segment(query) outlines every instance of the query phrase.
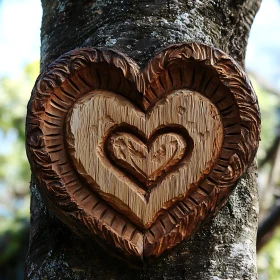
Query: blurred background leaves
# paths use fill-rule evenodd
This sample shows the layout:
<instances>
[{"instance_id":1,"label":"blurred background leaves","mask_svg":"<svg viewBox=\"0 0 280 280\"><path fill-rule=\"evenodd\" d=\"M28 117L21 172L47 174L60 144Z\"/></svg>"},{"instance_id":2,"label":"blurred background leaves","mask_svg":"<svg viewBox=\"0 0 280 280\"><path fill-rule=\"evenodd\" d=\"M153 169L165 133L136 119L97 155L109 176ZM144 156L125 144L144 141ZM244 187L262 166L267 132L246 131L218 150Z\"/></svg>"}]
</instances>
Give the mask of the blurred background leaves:
<instances>
[{"instance_id":1,"label":"blurred background leaves","mask_svg":"<svg viewBox=\"0 0 280 280\"><path fill-rule=\"evenodd\" d=\"M25 252L27 248L29 231L29 191L30 171L25 152L25 128L26 106L34 83L39 73L39 60L28 64L17 78L4 77L0 78L0 161L0 256L0 279L23 279L24 263L23 263Z\"/></svg>"}]
</instances>

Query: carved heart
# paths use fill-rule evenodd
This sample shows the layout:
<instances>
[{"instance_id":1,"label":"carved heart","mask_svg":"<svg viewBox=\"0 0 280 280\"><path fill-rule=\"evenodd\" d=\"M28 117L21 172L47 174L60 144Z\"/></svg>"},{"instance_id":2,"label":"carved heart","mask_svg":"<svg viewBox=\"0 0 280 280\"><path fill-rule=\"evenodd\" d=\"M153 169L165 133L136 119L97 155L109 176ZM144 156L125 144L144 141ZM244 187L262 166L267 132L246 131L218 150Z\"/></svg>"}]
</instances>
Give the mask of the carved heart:
<instances>
[{"instance_id":1,"label":"carved heart","mask_svg":"<svg viewBox=\"0 0 280 280\"><path fill-rule=\"evenodd\" d=\"M70 148L70 154L77 170L86 180L90 186L109 202L116 209L124 213L131 212L129 217L140 226L148 228L158 215L159 210L168 206L174 198L184 197L189 190L191 186L196 186L210 171L220 152L223 140L223 132L222 123L218 111L208 99L196 92L181 90L172 92L165 98L151 108L148 115L144 113L124 97L103 90L89 93L77 102L70 111L66 124L67 129L66 140ZM135 173L131 168L134 161L117 161L120 165L134 174L134 178L128 177L126 173L115 167L109 159L113 158L115 163L120 154L114 152L110 154L109 150L113 148L105 139L112 129L119 129L125 125L128 131L133 127L144 137L150 139L160 127L165 130L171 129L173 123L174 130L181 131L180 144L183 149L190 143L191 153L186 153L184 159L176 169L166 171L164 180L155 181L156 186L148 191L133 179L146 168L148 169L150 165L144 163L142 168ZM160 149L160 141L164 139L158 137L152 146L156 151ZM164 137L175 138L174 134L167 133ZM125 211L119 208L120 200ZM183 114L181 108L189 108ZM157 165L153 165L151 170L154 171ZM109 139L115 139L113 134ZM174 163L181 161L180 157Z\"/></svg>"},{"instance_id":2,"label":"carved heart","mask_svg":"<svg viewBox=\"0 0 280 280\"><path fill-rule=\"evenodd\" d=\"M29 107L27 121L27 151L31 166L44 196L53 212L74 231L97 239L131 262L139 262L156 257L169 250L193 234L207 217L216 213L225 202L236 182L252 161L258 145L260 130L260 117L256 97L250 83L242 69L227 55L219 50L202 44L186 43L167 48L150 61L143 71L131 60L118 52L102 49L78 49L61 56L42 73L35 85Z\"/></svg>"},{"instance_id":3,"label":"carved heart","mask_svg":"<svg viewBox=\"0 0 280 280\"><path fill-rule=\"evenodd\" d=\"M132 132L118 131L109 136L108 143L105 143L105 149L108 145L108 149L107 153L109 158L111 157L113 162L123 168L125 173L126 171L143 183L145 187L151 187L156 180L164 175L172 168L176 168L178 162L179 162L191 152L192 148L192 141L190 140L188 145L184 136L179 133L172 132L172 127L169 133L158 133L148 140L144 139L142 142L140 134L139 137Z\"/></svg>"}]
</instances>

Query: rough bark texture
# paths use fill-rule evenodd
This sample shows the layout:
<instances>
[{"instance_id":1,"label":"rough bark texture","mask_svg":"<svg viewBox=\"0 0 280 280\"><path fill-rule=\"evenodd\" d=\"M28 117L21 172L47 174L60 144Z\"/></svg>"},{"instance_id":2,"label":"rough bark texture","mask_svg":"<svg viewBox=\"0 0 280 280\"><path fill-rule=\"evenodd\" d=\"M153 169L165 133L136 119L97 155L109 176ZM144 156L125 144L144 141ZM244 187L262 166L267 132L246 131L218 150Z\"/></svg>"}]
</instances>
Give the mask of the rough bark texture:
<instances>
[{"instance_id":1,"label":"rough bark texture","mask_svg":"<svg viewBox=\"0 0 280 280\"><path fill-rule=\"evenodd\" d=\"M111 257L92 241L85 241L76 236L48 211L38 190L35 180L31 181L31 229L29 249L26 262L26 279L139 279L257 279L255 259L255 243L258 215L256 167L254 163L242 178L227 204L218 215L190 240L185 242L170 254L138 270L128 267L125 263ZM225 51L243 65L247 39L251 24L260 4L260 0L215 0L192 1L180 0L169 1L165 0L143 1L126 0L80 1L69 0L53 1L42 0L43 9L41 62L42 69L60 55L74 48L89 46L105 46L116 49L127 54L143 66L159 50L173 43L188 41L196 41L213 45Z\"/></svg>"}]
</instances>

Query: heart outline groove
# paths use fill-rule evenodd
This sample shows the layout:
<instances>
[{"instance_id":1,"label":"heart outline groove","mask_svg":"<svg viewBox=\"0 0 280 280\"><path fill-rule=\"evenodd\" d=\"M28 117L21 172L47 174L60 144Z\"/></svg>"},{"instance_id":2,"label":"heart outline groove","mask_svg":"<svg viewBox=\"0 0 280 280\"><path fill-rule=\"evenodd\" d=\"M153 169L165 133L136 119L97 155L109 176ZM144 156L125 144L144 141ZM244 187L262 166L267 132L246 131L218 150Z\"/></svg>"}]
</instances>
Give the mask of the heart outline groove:
<instances>
[{"instance_id":1,"label":"heart outline groove","mask_svg":"<svg viewBox=\"0 0 280 280\"><path fill-rule=\"evenodd\" d=\"M122 125L124 126L119 126L114 129L110 131L104 142L104 147L107 157L111 159L112 163L118 165L122 169L123 173L127 174L127 172L136 173L134 170L140 168L135 162L133 162L137 167L130 166L126 166L127 160L123 159L119 159L120 161L123 160L123 169L122 167L122 163L117 163L118 159L115 154L114 147L113 143L111 141L114 136L119 137L123 134L132 135L132 138L135 137L141 142L145 147L147 151L147 155L143 154L145 153L140 154L140 159L147 162L144 166L148 166L148 161L155 161L159 156L161 150L157 150L151 159L149 159L149 153L151 150L152 146L158 139L160 137L166 136L174 134L174 138L179 137L185 142L185 147L180 151L179 155L179 159L174 160L176 153L179 148L179 143L174 141L176 146L175 150L167 162L168 163L164 162L157 170L152 170L152 174L148 174L142 170L138 172L142 174L135 174L136 179L145 185L142 187L147 190L151 189L155 185L157 180L161 179L167 175L163 173L168 173L173 169L177 167L182 160L190 157L193 149L193 141L184 127L180 127L175 125L166 126L162 128L158 128L148 137L139 131L134 127L130 127L126 125ZM138 151L133 145L134 144L127 142L129 143L124 143L128 149L134 153ZM157 171L160 173L158 176L154 175ZM121 138L116 138L115 142L116 141ZM160 149L163 147L161 144ZM150 176L153 179L149 179ZM166 148L164 148L166 153Z\"/></svg>"},{"instance_id":2,"label":"heart outline groove","mask_svg":"<svg viewBox=\"0 0 280 280\"><path fill-rule=\"evenodd\" d=\"M222 139L215 134L222 134L220 119L217 115L217 110L202 96L189 91L170 92L167 97L158 104L154 104L149 111L149 115L131 104L129 100L111 92L97 90L87 94L76 102L68 113L66 123L66 141L68 145L69 155L72 160L77 171L87 181L88 185L102 197L114 208L119 212L123 213L141 228L148 228L159 215L161 209L170 208L175 197L179 198L185 197L190 186L198 185L198 183L212 167L213 161L218 155ZM165 179L156 182L156 187L150 189L149 193L139 187L135 180L131 180L116 168L114 168L104 156L106 152L102 149L104 136L109 130L120 127L126 126L140 125L139 131L145 131L144 135L150 135L160 127L167 129L170 125L170 119L162 117L155 121L156 116L160 113L170 117L173 110L173 104L178 103L186 108L195 104L194 108L204 106L204 111L208 111L207 119L200 123L200 132L207 133L207 124L211 127L216 127L217 131L208 132L211 136L205 141L193 141L192 157L188 160L184 161L176 171L176 177L171 173L167 175ZM200 138L196 126L193 126L195 120L202 117L200 111L188 110L188 114L180 115L175 113L172 118L176 125L181 131L185 131L185 138L188 138L187 131L191 132L193 138ZM202 155L203 160L198 159L200 153L206 144L210 144L210 149ZM196 170L188 171L193 165L197 166ZM91 129L95 133L88 133Z\"/></svg>"},{"instance_id":3,"label":"heart outline groove","mask_svg":"<svg viewBox=\"0 0 280 280\"><path fill-rule=\"evenodd\" d=\"M88 48L73 50L63 55L47 67L36 81L28 107L26 134L28 158L39 187L51 210L65 223L77 233L98 239L103 246L114 250L116 254L134 264L140 265L167 252L194 234L206 218L214 214L223 206L239 178L247 169L254 158L258 145L260 130L260 115L255 93L246 75L238 64L225 53L217 49L203 44L193 43L183 43L168 47L153 58L142 72L137 64L122 54L109 49ZM117 211L100 194L83 184L70 159L68 153L72 148L66 148L62 137L68 132L64 130L67 115L73 104L91 91L102 90L113 92L126 98L146 113L159 101L173 91L182 89L198 92L214 104L220 115L224 134L219 154L212 167L199 183L190 186L185 196L177 197L158 212L156 218L144 229L139 228L136 217L125 217L126 210L122 204Z\"/></svg>"}]
</instances>

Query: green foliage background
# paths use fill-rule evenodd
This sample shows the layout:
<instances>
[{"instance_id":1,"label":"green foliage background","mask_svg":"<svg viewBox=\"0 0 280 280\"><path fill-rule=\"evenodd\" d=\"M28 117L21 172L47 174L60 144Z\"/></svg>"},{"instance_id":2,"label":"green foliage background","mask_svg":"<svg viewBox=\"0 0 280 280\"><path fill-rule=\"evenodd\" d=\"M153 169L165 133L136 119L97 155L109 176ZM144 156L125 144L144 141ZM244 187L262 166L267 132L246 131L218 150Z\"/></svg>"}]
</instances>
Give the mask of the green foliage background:
<instances>
[{"instance_id":1,"label":"green foliage background","mask_svg":"<svg viewBox=\"0 0 280 280\"><path fill-rule=\"evenodd\" d=\"M34 82L39 73L39 61L30 63L26 66L22 74L17 78L8 78L6 77L0 78L0 175L0 279L23 279L24 263L24 254L27 246L29 231L29 190L30 170L25 151L25 126L26 108Z\"/></svg>"},{"instance_id":2,"label":"green foliage background","mask_svg":"<svg viewBox=\"0 0 280 280\"><path fill-rule=\"evenodd\" d=\"M258 256L258 262L259 280L279 280L280 278L280 229L279 226L273 237L259 253Z\"/></svg>"}]
</instances>

